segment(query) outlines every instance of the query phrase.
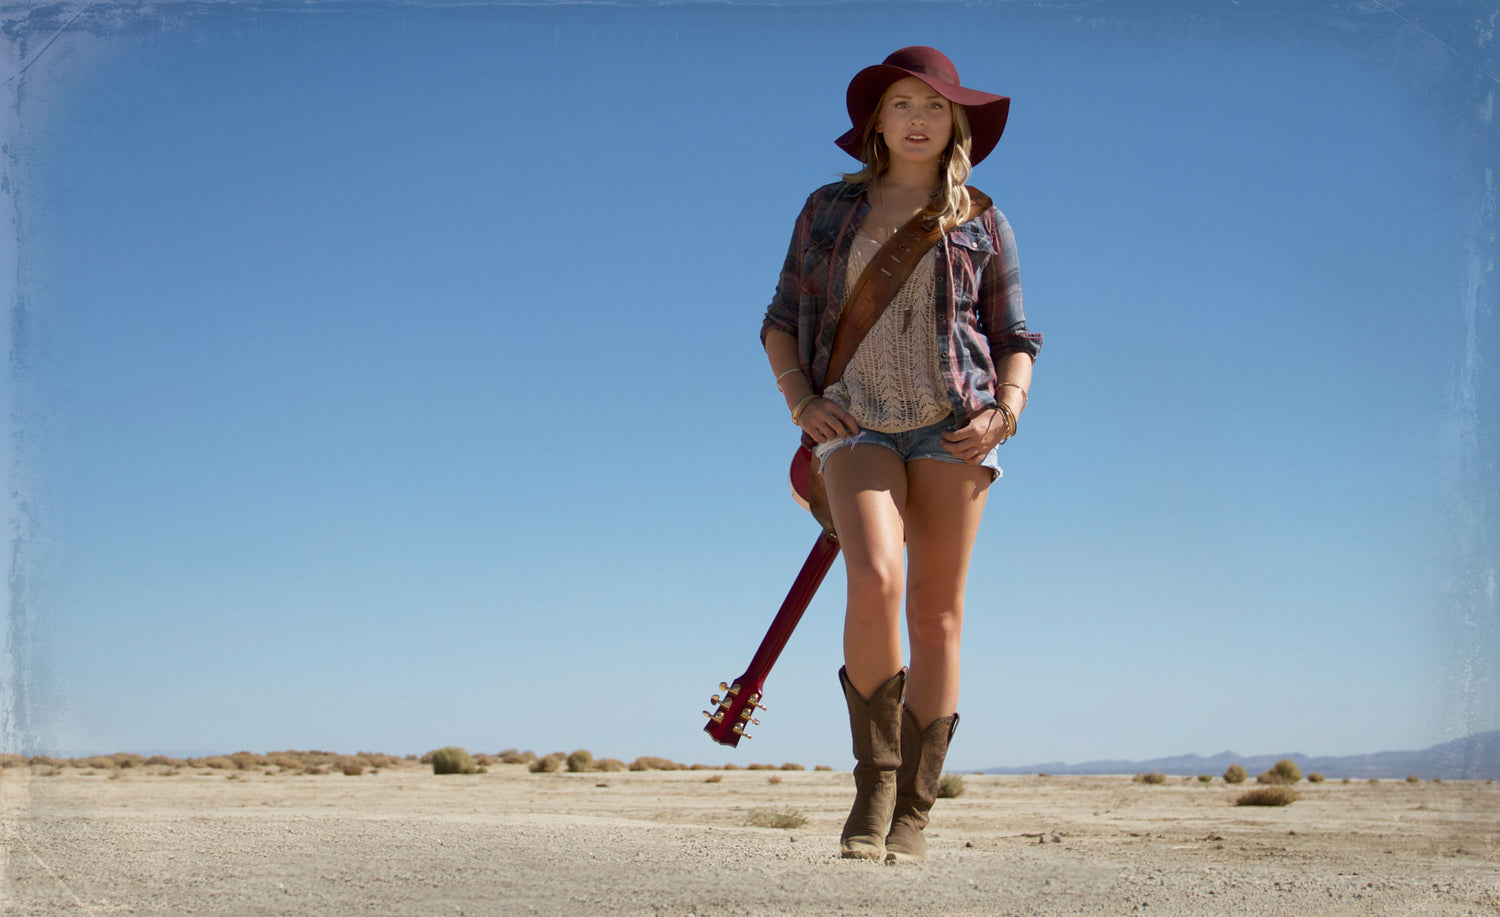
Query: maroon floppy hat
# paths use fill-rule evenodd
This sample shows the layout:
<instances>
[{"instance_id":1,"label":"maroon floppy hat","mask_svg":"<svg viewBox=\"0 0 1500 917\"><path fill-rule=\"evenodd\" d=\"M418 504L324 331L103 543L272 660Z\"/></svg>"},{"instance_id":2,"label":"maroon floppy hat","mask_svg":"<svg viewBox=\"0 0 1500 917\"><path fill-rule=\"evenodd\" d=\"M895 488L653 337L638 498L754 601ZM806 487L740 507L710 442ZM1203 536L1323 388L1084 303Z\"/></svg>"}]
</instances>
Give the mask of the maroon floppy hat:
<instances>
[{"instance_id":1,"label":"maroon floppy hat","mask_svg":"<svg viewBox=\"0 0 1500 917\"><path fill-rule=\"evenodd\" d=\"M882 95L891 84L907 77L917 77L951 102L964 106L972 134L970 161L976 165L991 152L1002 135L1008 116L1010 98L961 86L955 66L944 54L930 47L913 46L897 50L887 57L882 64L867 67L855 75L847 90L846 103L853 127L834 142L856 159L860 159L860 140L868 119L874 115Z\"/></svg>"}]
</instances>

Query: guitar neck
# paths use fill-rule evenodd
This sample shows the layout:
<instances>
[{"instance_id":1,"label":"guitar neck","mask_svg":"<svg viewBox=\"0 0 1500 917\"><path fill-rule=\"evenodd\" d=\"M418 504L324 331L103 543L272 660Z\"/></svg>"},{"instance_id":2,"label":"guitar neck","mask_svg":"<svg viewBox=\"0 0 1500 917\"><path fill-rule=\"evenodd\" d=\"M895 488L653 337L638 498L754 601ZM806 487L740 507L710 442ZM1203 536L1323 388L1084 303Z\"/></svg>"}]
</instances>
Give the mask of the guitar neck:
<instances>
[{"instance_id":1,"label":"guitar neck","mask_svg":"<svg viewBox=\"0 0 1500 917\"><path fill-rule=\"evenodd\" d=\"M747 726L759 723L753 716L755 709L763 707L761 697L765 680L839 552L839 544L833 534L825 531L820 534L745 672L732 683L720 683L724 696L715 695L710 702L719 706L714 712L704 711L711 721L704 728L714 740L724 745L737 746Z\"/></svg>"}]
</instances>

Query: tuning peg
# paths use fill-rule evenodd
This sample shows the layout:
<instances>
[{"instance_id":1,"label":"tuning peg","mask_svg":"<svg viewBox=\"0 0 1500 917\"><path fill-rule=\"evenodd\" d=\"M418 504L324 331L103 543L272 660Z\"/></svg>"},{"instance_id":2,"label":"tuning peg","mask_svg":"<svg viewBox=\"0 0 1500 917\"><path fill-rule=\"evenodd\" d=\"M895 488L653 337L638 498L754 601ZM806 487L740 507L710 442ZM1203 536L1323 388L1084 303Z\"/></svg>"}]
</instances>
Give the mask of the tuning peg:
<instances>
[{"instance_id":1,"label":"tuning peg","mask_svg":"<svg viewBox=\"0 0 1500 917\"><path fill-rule=\"evenodd\" d=\"M724 682L720 682L718 687L720 691L728 691L729 687L728 683Z\"/></svg>"},{"instance_id":2,"label":"tuning peg","mask_svg":"<svg viewBox=\"0 0 1500 917\"><path fill-rule=\"evenodd\" d=\"M727 693L730 695L737 695L741 689L741 685L737 682L727 687Z\"/></svg>"},{"instance_id":3,"label":"tuning peg","mask_svg":"<svg viewBox=\"0 0 1500 917\"><path fill-rule=\"evenodd\" d=\"M761 695L757 694L753 694L748 699L748 703L752 708L757 707L764 710L768 708L761 701Z\"/></svg>"},{"instance_id":4,"label":"tuning peg","mask_svg":"<svg viewBox=\"0 0 1500 917\"><path fill-rule=\"evenodd\" d=\"M714 705L717 705L721 703L721 698L719 694L715 694L711 696L710 702Z\"/></svg>"},{"instance_id":5,"label":"tuning peg","mask_svg":"<svg viewBox=\"0 0 1500 917\"><path fill-rule=\"evenodd\" d=\"M732 731L735 735L748 739L753 738L753 737L744 731L743 723L734 727Z\"/></svg>"},{"instance_id":6,"label":"tuning peg","mask_svg":"<svg viewBox=\"0 0 1500 917\"><path fill-rule=\"evenodd\" d=\"M708 711L702 711L703 715L711 719L715 723L723 723L723 711L716 711L711 713Z\"/></svg>"}]
</instances>

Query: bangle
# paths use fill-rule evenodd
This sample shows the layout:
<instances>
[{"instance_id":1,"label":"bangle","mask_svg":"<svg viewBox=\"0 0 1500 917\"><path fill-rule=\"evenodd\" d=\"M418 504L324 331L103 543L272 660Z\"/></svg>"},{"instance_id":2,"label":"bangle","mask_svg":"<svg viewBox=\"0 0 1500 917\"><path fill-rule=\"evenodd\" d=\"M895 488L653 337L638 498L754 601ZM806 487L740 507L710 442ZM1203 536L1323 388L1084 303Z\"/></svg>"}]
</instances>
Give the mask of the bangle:
<instances>
[{"instance_id":1,"label":"bangle","mask_svg":"<svg viewBox=\"0 0 1500 917\"><path fill-rule=\"evenodd\" d=\"M805 396L792 408L791 413L792 422L795 424L799 423L801 415L811 401L815 400L819 396L813 393L810 393Z\"/></svg>"},{"instance_id":2,"label":"bangle","mask_svg":"<svg viewBox=\"0 0 1500 917\"><path fill-rule=\"evenodd\" d=\"M999 383L999 388L1010 387L1017 389L1022 395L1023 401L1021 406L1021 410L1025 410L1029 399L1027 390L1023 388L1018 384L1011 382L1003 382Z\"/></svg>"},{"instance_id":3,"label":"bangle","mask_svg":"<svg viewBox=\"0 0 1500 917\"><path fill-rule=\"evenodd\" d=\"M775 384L778 391L783 391L781 384L781 380L788 375L801 371L799 367L793 367L793 368L785 371L776 376Z\"/></svg>"},{"instance_id":4,"label":"bangle","mask_svg":"<svg viewBox=\"0 0 1500 917\"><path fill-rule=\"evenodd\" d=\"M1006 426L1006 436L1000 441L1003 443L1015 435L1017 422L1016 417L1012 410L1003 402L997 402L996 408L1001 414Z\"/></svg>"}]
</instances>

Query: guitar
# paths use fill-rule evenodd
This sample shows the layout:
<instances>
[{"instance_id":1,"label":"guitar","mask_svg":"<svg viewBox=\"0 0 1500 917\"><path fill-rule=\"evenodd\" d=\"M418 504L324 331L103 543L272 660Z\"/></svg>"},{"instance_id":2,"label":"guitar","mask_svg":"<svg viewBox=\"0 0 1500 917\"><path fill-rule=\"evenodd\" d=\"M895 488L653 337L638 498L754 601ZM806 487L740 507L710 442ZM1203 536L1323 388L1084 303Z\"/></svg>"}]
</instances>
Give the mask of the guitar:
<instances>
[{"instance_id":1,"label":"guitar","mask_svg":"<svg viewBox=\"0 0 1500 917\"><path fill-rule=\"evenodd\" d=\"M802 444L793 457L789 475L793 498L818 519L823 528L745 672L731 682L720 682L719 689L723 694L714 694L709 700L715 709L702 712L709 720L704 729L719 744L736 747L741 738L751 738L746 731L750 725L760 725L754 714L757 709L767 709L762 699L765 680L836 557L839 549L821 480L816 473L815 460L810 449Z\"/></svg>"}]
</instances>

